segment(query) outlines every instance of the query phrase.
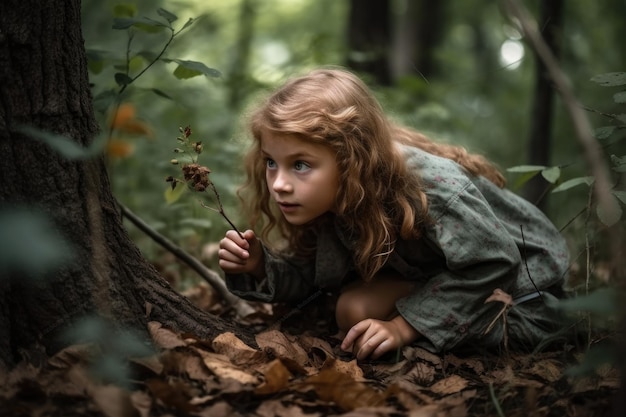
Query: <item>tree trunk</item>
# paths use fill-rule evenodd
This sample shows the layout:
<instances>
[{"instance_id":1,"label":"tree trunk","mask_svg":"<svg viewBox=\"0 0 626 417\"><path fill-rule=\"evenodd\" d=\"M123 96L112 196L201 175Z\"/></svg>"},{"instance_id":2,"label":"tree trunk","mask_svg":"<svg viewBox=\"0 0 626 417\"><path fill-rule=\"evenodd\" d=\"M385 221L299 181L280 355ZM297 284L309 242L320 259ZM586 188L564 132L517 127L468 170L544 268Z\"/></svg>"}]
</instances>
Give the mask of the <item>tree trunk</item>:
<instances>
[{"instance_id":1,"label":"tree trunk","mask_svg":"<svg viewBox=\"0 0 626 417\"><path fill-rule=\"evenodd\" d=\"M239 13L237 42L233 52L233 59L230 68L228 82L229 99L228 97L229 108L235 113L239 111L242 103L249 91L249 87L252 82L247 78L250 53L254 32L254 22L256 15L257 3L253 0L242 0Z\"/></svg>"},{"instance_id":2,"label":"tree trunk","mask_svg":"<svg viewBox=\"0 0 626 417\"><path fill-rule=\"evenodd\" d=\"M392 81L389 52L391 44L390 0L350 0L350 6L348 26L348 52L347 65L352 69L370 74L374 77L376 82L382 85L391 85Z\"/></svg>"},{"instance_id":3,"label":"tree trunk","mask_svg":"<svg viewBox=\"0 0 626 417\"><path fill-rule=\"evenodd\" d=\"M435 74L437 70L434 53L445 27L445 1L441 0L437 1L414 0L405 2L402 9L396 11L395 19L392 64L394 78L410 75L418 75L426 79Z\"/></svg>"},{"instance_id":4,"label":"tree trunk","mask_svg":"<svg viewBox=\"0 0 626 417\"><path fill-rule=\"evenodd\" d=\"M103 157L79 161L65 159L46 145L18 132L19 126L28 125L66 136L84 146L91 144L98 129L93 113L80 20L80 0L53 1L25 0L3 0L0 4L0 185L0 210L36 209L44 213L72 248L72 261L49 273L37 281L29 281L20 270L13 269L0 278L0 367L10 367L25 357L35 361L39 355L50 355L68 343L58 335L83 316L93 314L109 319L121 328L134 330L147 337L146 324L148 320L156 320L177 331L194 333L200 337L209 338L227 330L237 331L216 317L196 309L187 299L176 293L140 254L123 227L111 192ZM147 304L152 306L150 315L145 314Z\"/></svg>"},{"instance_id":5,"label":"tree trunk","mask_svg":"<svg viewBox=\"0 0 626 417\"><path fill-rule=\"evenodd\" d=\"M536 78L535 91L531 121L531 127L529 149L529 164L534 165L542 165L549 166L551 162L551 133L553 114L554 90L547 70L541 59L536 56ZM560 54L562 33L563 0L547 0L541 2L541 15L540 19L544 40L557 58ZM527 199L543 209L547 205L546 191L549 184L540 175L528 182L525 193Z\"/></svg>"}]
</instances>

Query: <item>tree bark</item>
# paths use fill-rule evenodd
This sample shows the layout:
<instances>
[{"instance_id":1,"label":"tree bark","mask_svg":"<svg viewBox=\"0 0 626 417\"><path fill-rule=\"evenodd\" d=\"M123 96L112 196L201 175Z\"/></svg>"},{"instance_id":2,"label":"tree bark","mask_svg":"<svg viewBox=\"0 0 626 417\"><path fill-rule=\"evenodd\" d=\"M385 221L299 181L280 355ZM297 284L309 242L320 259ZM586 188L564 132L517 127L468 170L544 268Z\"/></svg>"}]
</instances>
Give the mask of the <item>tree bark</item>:
<instances>
[{"instance_id":1,"label":"tree bark","mask_svg":"<svg viewBox=\"0 0 626 417\"><path fill-rule=\"evenodd\" d=\"M380 85L391 85L392 81L389 51L391 46L391 31L390 0L351 0L348 21L348 49L347 66L355 70L371 74Z\"/></svg>"},{"instance_id":2,"label":"tree bark","mask_svg":"<svg viewBox=\"0 0 626 417\"><path fill-rule=\"evenodd\" d=\"M186 298L175 292L142 256L124 229L112 195L103 157L81 160L66 160L46 145L19 133L19 126L27 125L65 136L84 146L89 146L98 131L93 112L80 19L80 0L53 1L23 0L2 0L0 6L0 210L35 209L45 213L72 248L72 261L34 281L25 280L22 272L14 269L0 279L0 367L10 367L25 358L32 360L52 354L68 342L58 336L85 315L96 315L110 320L122 329L133 329L147 339L147 320L157 320L176 331L193 333L208 339L229 329L251 344L251 338L233 326L195 308ZM151 305L149 317L146 305Z\"/></svg>"},{"instance_id":3,"label":"tree bark","mask_svg":"<svg viewBox=\"0 0 626 417\"><path fill-rule=\"evenodd\" d=\"M445 27L445 1L441 0L437 1L415 0L404 2L404 9L399 10L395 18L393 48L393 54L391 58L394 78L410 75L418 75L426 79L435 74L437 71L434 53Z\"/></svg>"},{"instance_id":4,"label":"tree bark","mask_svg":"<svg viewBox=\"0 0 626 417\"><path fill-rule=\"evenodd\" d=\"M554 91L549 74L542 60L537 57L535 65L536 80L531 121L531 127L529 147L529 164L534 165L550 166L551 162L551 132L553 116ZM542 34L546 43L557 58L560 54L562 34L563 0L547 0L541 2L541 14L540 21L543 29ZM535 204L543 210L547 205L546 191L549 184L540 175L528 182L525 193L527 199Z\"/></svg>"}]
</instances>

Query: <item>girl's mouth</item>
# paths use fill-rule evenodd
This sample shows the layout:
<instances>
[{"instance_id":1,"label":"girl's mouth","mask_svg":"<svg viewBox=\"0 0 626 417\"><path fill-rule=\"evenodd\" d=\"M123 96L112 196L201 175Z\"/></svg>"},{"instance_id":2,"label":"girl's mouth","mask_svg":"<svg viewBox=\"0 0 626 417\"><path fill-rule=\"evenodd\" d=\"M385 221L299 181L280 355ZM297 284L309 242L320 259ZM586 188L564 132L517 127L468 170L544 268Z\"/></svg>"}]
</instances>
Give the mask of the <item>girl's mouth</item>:
<instances>
[{"instance_id":1,"label":"girl's mouth","mask_svg":"<svg viewBox=\"0 0 626 417\"><path fill-rule=\"evenodd\" d=\"M278 206L279 206L282 212L287 213L295 211L299 206L298 204L282 202L278 202Z\"/></svg>"}]
</instances>

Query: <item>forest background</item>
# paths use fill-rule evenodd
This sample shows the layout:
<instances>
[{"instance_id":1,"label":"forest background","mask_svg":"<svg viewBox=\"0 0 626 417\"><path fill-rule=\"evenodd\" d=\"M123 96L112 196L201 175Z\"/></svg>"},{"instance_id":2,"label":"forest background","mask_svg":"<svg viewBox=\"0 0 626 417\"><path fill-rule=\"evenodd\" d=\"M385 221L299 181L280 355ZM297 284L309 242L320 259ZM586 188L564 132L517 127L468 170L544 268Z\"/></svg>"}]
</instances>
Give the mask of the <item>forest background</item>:
<instances>
[{"instance_id":1,"label":"forest background","mask_svg":"<svg viewBox=\"0 0 626 417\"><path fill-rule=\"evenodd\" d=\"M179 321L174 330L199 331L199 337L223 336L224 321L203 316L190 324L188 318L199 313L167 291L141 262L115 227L99 229L99 223L81 221L86 209L117 225L120 217L141 251L180 292L192 289L201 279L144 231L152 230L210 265L216 243L230 226L221 216L207 210L185 186L174 189L166 179L181 172L170 160L187 157L179 149L180 127L191 126L194 141L203 142L198 162L210 168L226 212L234 223L244 229L235 194L242 175L240 156L246 140L245 113L261 96L291 76L321 65L343 65L357 71L373 89L392 117L437 139L457 144L488 156L506 171L510 186L543 208L567 237L573 255L568 287L579 296L561 304L570 311L603 313L603 317L582 316L589 329L588 348L603 340L613 340L617 310L614 291L595 291L624 284L623 206L626 199L623 180L626 164L624 144L625 61L623 48L625 4L616 0L593 4L580 1L525 2L557 60L557 66L543 67L506 6L520 2L330 1L243 0L223 2L140 2L86 1L82 3L82 26L89 63L92 95L100 130L92 144L89 130L79 123L87 149L54 135L20 126L3 131L6 154L22 156L3 160L3 198L27 201L38 197L59 203L54 217L80 245L74 248L89 271L62 269L36 291L20 280L3 282L1 329L10 337L2 343L2 358L32 357L34 350L20 350L32 340L48 341L37 332L47 326L49 312L39 308L49 295L61 300L60 308L76 314L91 301L82 299L79 290L103 303L105 312L141 327L143 309L165 327ZM29 239L24 255L12 239L25 234L0 233L0 266L11 265L13 255L22 255L20 268L44 266L45 255L58 255L65 247L51 247L45 239ZM592 192L602 178L589 168L589 150L581 141L581 119L593 126L592 144L602 150L601 160L609 172L607 194ZM61 96L81 84L67 77L58 82L56 69L82 65L70 59L55 49L53 55L60 59L45 76L30 80L35 85L59 87L59 91L40 88ZM103 161L93 157L103 144L112 191L123 212L108 204L108 183L93 194L92 181L100 182L102 171L83 169ZM3 24L20 38L23 10L17 2L3 9ZM51 173L9 180L32 160L44 160ZM601 351L586 370L610 360L615 346L608 343L611 352ZM22 92L5 84L7 110ZM19 133L36 137L52 147L20 141ZM148 225L141 231L129 219L131 210ZM49 22L32 14L26 20L39 29ZM12 231L11 217L1 218L0 229ZM5 61L10 64L24 56L20 48ZM48 125L65 133L54 118L47 118ZM61 116L75 122L79 115L70 111ZM590 331L609 324L599 338ZM571 109L585 109L582 116L571 117ZM33 102L40 92L27 86ZM63 15L55 14L57 27L62 27ZM45 105L34 119L47 115ZM80 95L90 110L89 96ZM69 34L77 27L71 17ZM105 285L112 285L110 301Z\"/></svg>"},{"instance_id":2,"label":"forest background","mask_svg":"<svg viewBox=\"0 0 626 417\"><path fill-rule=\"evenodd\" d=\"M127 4L110 0L83 2L83 27L96 106L104 134L109 134L109 168L113 190L118 200L158 231L195 256L202 257L207 244L218 241L230 226L220 217L206 210L190 194L182 198L165 192L170 186L163 179L178 172L171 164L180 127L189 126L204 146L199 162L210 168L225 209L235 224L247 227L239 215L235 192L243 177L240 156L246 140L245 113L263 94L289 77L321 65L339 65L353 68L369 83L391 117L440 140L467 147L471 151L485 154L506 171L510 187L541 206L569 239L575 265L589 243L589 233L600 265L608 256L602 245L602 222L586 217L589 189L582 181L589 173L573 122L547 75L500 2L470 1L463 2L385 1L232 0L221 2L143 0ZM607 158L624 156L623 121L615 117L624 111L623 96L618 100L620 88L604 86L593 77L626 69L626 55L621 45L626 33L622 22L626 7L621 0L588 3L584 1L527 2L552 47L577 99L586 110ZM177 15L179 28L190 18L195 20L169 44L162 58L205 63L204 71L173 75L179 64L158 62L117 96L120 84L114 74L125 71L134 76L143 70L165 46L171 33L150 26L112 29L113 18L157 18L159 6ZM162 262L163 249L141 231L128 228L144 254L156 263ZM163 264L183 288L196 282L192 273L180 276L179 263ZM114 102L121 102L117 131L108 132ZM566 192L552 193L555 187L571 179L582 186L567 187ZM598 273L606 280L607 268L597 268ZM124 128L125 118L134 120Z\"/></svg>"}]
</instances>

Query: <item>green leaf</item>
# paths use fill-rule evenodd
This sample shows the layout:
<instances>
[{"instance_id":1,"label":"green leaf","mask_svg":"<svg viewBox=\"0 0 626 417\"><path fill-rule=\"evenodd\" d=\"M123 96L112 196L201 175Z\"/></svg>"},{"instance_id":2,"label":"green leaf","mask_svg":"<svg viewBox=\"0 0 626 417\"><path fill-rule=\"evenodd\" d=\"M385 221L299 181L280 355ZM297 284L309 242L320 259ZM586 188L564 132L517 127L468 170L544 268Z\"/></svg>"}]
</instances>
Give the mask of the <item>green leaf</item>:
<instances>
[{"instance_id":1,"label":"green leaf","mask_svg":"<svg viewBox=\"0 0 626 417\"><path fill-rule=\"evenodd\" d=\"M622 91L615 94L614 94L613 98L615 103L626 103L626 91Z\"/></svg>"},{"instance_id":2,"label":"green leaf","mask_svg":"<svg viewBox=\"0 0 626 417\"><path fill-rule=\"evenodd\" d=\"M173 100L173 98L161 90L160 89L152 88L149 90L161 97L171 100Z\"/></svg>"},{"instance_id":3,"label":"green leaf","mask_svg":"<svg viewBox=\"0 0 626 417\"><path fill-rule=\"evenodd\" d=\"M599 140L603 140L608 138L615 132L616 128L616 126L604 126L606 127L602 127L595 129L594 134L595 137Z\"/></svg>"},{"instance_id":4,"label":"green leaf","mask_svg":"<svg viewBox=\"0 0 626 417\"><path fill-rule=\"evenodd\" d=\"M507 169L508 172L519 173L524 173L531 172L538 173L547 168L549 168L545 166L529 165L521 165L523 166L518 166L512 167Z\"/></svg>"},{"instance_id":5,"label":"green leaf","mask_svg":"<svg viewBox=\"0 0 626 417\"><path fill-rule=\"evenodd\" d=\"M117 18L130 18L134 17L137 13L137 6L133 4L126 3L122 4L116 4L113 9L113 16Z\"/></svg>"},{"instance_id":6,"label":"green leaf","mask_svg":"<svg viewBox=\"0 0 626 417\"><path fill-rule=\"evenodd\" d=\"M597 75L591 78L591 81L595 82L602 86L609 87L615 86L626 85L626 72L613 72Z\"/></svg>"},{"instance_id":7,"label":"green leaf","mask_svg":"<svg viewBox=\"0 0 626 417\"><path fill-rule=\"evenodd\" d=\"M144 61L142 56L137 55L132 57L128 63L128 67L130 72L132 73L139 72L139 70L143 67Z\"/></svg>"},{"instance_id":8,"label":"green leaf","mask_svg":"<svg viewBox=\"0 0 626 417\"><path fill-rule=\"evenodd\" d=\"M136 19L132 18L117 18L113 19L112 29L120 30L124 30L129 28L133 26L136 22Z\"/></svg>"},{"instance_id":9,"label":"green leaf","mask_svg":"<svg viewBox=\"0 0 626 417\"><path fill-rule=\"evenodd\" d=\"M27 136L40 141L46 144L65 158L69 160L82 160L91 158L101 153L106 142L106 137L102 136L100 140L96 140L88 147L84 147L71 139L61 135L56 134L30 126L23 125L18 127L16 130Z\"/></svg>"},{"instance_id":10,"label":"green leaf","mask_svg":"<svg viewBox=\"0 0 626 417\"><path fill-rule=\"evenodd\" d=\"M191 18L189 18L186 23L185 23L181 29L181 31L186 29L187 28L196 21L195 19Z\"/></svg>"},{"instance_id":11,"label":"green leaf","mask_svg":"<svg viewBox=\"0 0 626 417\"><path fill-rule=\"evenodd\" d=\"M107 60L108 52L106 51L90 49L85 50L87 58L89 71L94 74L98 74L104 69L106 58Z\"/></svg>"},{"instance_id":12,"label":"green leaf","mask_svg":"<svg viewBox=\"0 0 626 417\"><path fill-rule=\"evenodd\" d=\"M167 204L171 204L175 202L186 192L187 188L188 187L184 184L179 183L173 190L169 184L164 194Z\"/></svg>"},{"instance_id":13,"label":"green leaf","mask_svg":"<svg viewBox=\"0 0 626 417\"><path fill-rule=\"evenodd\" d=\"M625 124L626 124L626 114L620 114L616 116L616 119L620 121Z\"/></svg>"},{"instance_id":14,"label":"green leaf","mask_svg":"<svg viewBox=\"0 0 626 417\"><path fill-rule=\"evenodd\" d=\"M519 175L512 186L513 189L519 189L531 179L537 175L540 171L531 171L529 172L524 172Z\"/></svg>"},{"instance_id":15,"label":"green leaf","mask_svg":"<svg viewBox=\"0 0 626 417\"><path fill-rule=\"evenodd\" d=\"M596 209L596 213L599 219L605 226L610 227L614 225L621 219L622 213L622 209L619 202L615 196L611 195L606 206L599 203Z\"/></svg>"},{"instance_id":16,"label":"green leaf","mask_svg":"<svg viewBox=\"0 0 626 417\"><path fill-rule=\"evenodd\" d=\"M102 61L98 61L88 60L88 67L89 71L93 74L100 74L104 68L104 62Z\"/></svg>"},{"instance_id":17,"label":"green leaf","mask_svg":"<svg viewBox=\"0 0 626 417\"><path fill-rule=\"evenodd\" d=\"M7 278L14 273L21 278L33 280L45 278L47 274L56 270L72 261L75 250L63 237L49 217L44 213L23 207L17 207L10 209L0 210L0 280Z\"/></svg>"},{"instance_id":18,"label":"green leaf","mask_svg":"<svg viewBox=\"0 0 626 417\"><path fill-rule=\"evenodd\" d=\"M613 195L624 204L626 204L626 191L612 191Z\"/></svg>"},{"instance_id":19,"label":"green leaf","mask_svg":"<svg viewBox=\"0 0 626 417\"><path fill-rule=\"evenodd\" d=\"M152 51L147 50L143 50L139 52L138 51L137 55L143 57L146 61L151 62L155 61L158 57L158 55Z\"/></svg>"},{"instance_id":20,"label":"green leaf","mask_svg":"<svg viewBox=\"0 0 626 417\"><path fill-rule=\"evenodd\" d=\"M178 79L186 79L194 77L200 75L204 75L208 77L220 77L221 73L217 70L212 68L207 67L206 65L200 62L176 59L161 59L165 62L174 62L178 64L178 67L175 69L174 74Z\"/></svg>"},{"instance_id":21,"label":"green leaf","mask_svg":"<svg viewBox=\"0 0 626 417\"><path fill-rule=\"evenodd\" d=\"M172 13L162 8L157 9L157 13L171 23L178 19L178 17Z\"/></svg>"},{"instance_id":22,"label":"green leaf","mask_svg":"<svg viewBox=\"0 0 626 417\"><path fill-rule=\"evenodd\" d=\"M568 312L578 312L583 311L603 315L610 315L618 313L618 294L616 290L612 288L600 288L586 295L582 295L561 300L557 303L558 308Z\"/></svg>"},{"instance_id":23,"label":"green leaf","mask_svg":"<svg viewBox=\"0 0 626 417\"><path fill-rule=\"evenodd\" d=\"M132 84L133 80L129 76L124 73L118 72L119 73L115 73L114 77L117 84L122 87L126 85Z\"/></svg>"},{"instance_id":24,"label":"green leaf","mask_svg":"<svg viewBox=\"0 0 626 417\"><path fill-rule=\"evenodd\" d=\"M171 28L167 24L145 17L141 17L137 18L114 18L112 28L119 30L125 30L130 28L134 26L137 28L147 32L152 33L158 32L164 28Z\"/></svg>"},{"instance_id":25,"label":"green leaf","mask_svg":"<svg viewBox=\"0 0 626 417\"><path fill-rule=\"evenodd\" d=\"M555 193L567 190L576 186L583 184L590 186L594 183L594 177L590 176L584 177L578 177L565 181L553 189L551 193Z\"/></svg>"},{"instance_id":26,"label":"green leaf","mask_svg":"<svg viewBox=\"0 0 626 417\"><path fill-rule=\"evenodd\" d=\"M565 370L564 374L567 376L576 377L590 376L595 374L596 370L603 365L608 364L614 365L618 362L618 358L621 356L616 347L616 344L606 344L602 345L593 345L586 353L578 365L574 365Z\"/></svg>"},{"instance_id":27,"label":"green leaf","mask_svg":"<svg viewBox=\"0 0 626 417\"><path fill-rule=\"evenodd\" d=\"M556 181L560 178L561 172L560 168L558 167L550 167L552 168L548 168L541 171L542 176L549 182L552 184L556 183Z\"/></svg>"},{"instance_id":28,"label":"green leaf","mask_svg":"<svg viewBox=\"0 0 626 417\"><path fill-rule=\"evenodd\" d=\"M626 172L626 156L618 157L615 155L611 155L611 161L614 165L612 169L616 172Z\"/></svg>"},{"instance_id":29,"label":"green leaf","mask_svg":"<svg viewBox=\"0 0 626 417\"><path fill-rule=\"evenodd\" d=\"M134 25L138 29L148 33L157 33L165 28L172 29L170 23L166 24L162 22L146 17L143 17L138 20L141 20Z\"/></svg>"}]
</instances>

